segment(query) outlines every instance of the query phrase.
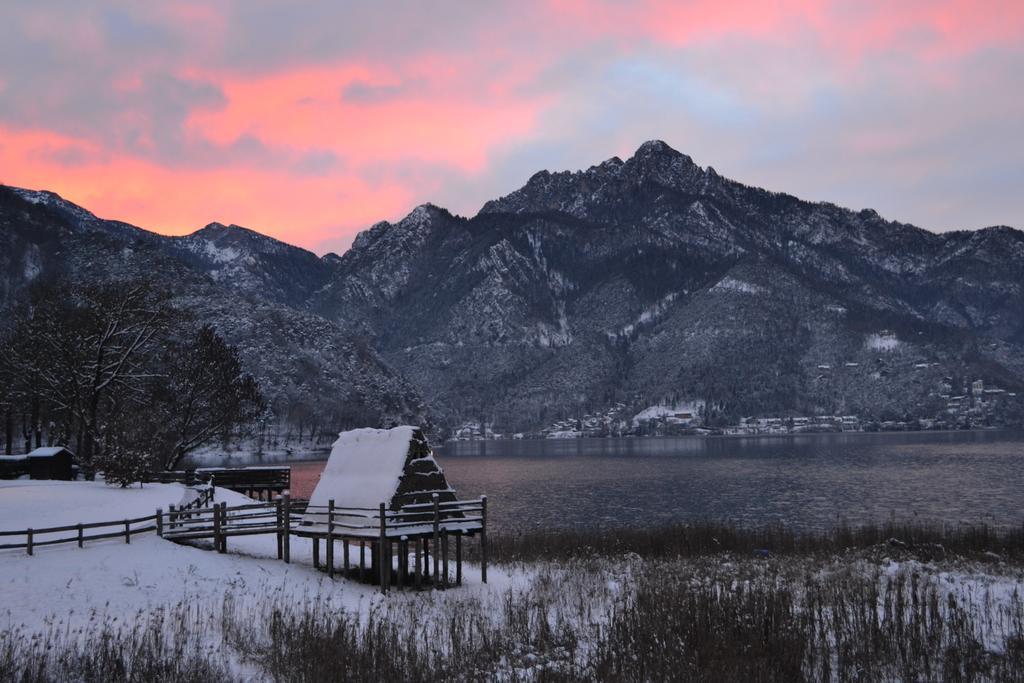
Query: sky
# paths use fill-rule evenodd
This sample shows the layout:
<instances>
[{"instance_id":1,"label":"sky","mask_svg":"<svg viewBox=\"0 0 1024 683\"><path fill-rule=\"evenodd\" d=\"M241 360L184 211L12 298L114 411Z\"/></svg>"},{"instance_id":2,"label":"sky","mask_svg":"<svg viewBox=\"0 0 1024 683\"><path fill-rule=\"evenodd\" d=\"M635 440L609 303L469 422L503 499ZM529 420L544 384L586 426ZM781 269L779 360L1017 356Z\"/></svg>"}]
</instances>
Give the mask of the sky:
<instances>
[{"instance_id":1,"label":"sky","mask_svg":"<svg viewBox=\"0 0 1024 683\"><path fill-rule=\"evenodd\" d=\"M5 2L0 9L0 183L54 191L98 214L167 234L187 234L213 221L243 225L320 253L346 250L357 232L380 220L396 220L428 200L462 215L474 215L486 200L517 190L536 170L580 170L615 155L626 158L646 139L662 139L701 164L742 182L855 208L874 208L884 216L937 231L1007 224L1024 228L1024 2L1013 0L899 2L776 0L770 2L668 1L369 2L234 0L218 2L95 2L84 0Z\"/></svg>"}]
</instances>

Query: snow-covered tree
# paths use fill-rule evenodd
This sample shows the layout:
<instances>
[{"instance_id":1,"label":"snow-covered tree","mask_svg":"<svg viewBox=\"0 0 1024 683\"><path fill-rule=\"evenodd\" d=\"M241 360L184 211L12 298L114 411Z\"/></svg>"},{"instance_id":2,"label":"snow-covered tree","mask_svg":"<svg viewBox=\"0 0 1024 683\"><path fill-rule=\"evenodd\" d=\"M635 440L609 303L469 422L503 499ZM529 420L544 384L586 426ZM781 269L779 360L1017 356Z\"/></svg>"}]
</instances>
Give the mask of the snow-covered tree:
<instances>
[{"instance_id":1,"label":"snow-covered tree","mask_svg":"<svg viewBox=\"0 0 1024 683\"><path fill-rule=\"evenodd\" d=\"M172 470L186 454L239 426L251 424L263 412L263 399L258 385L252 376L243 372L237 350L225 342L210 325L201 328L195 338L184 344L174 344L164 358L163 366L164 380L158 386L156 401L166 419L167 443L163 465Z\"/></svg>"}]
</instances>

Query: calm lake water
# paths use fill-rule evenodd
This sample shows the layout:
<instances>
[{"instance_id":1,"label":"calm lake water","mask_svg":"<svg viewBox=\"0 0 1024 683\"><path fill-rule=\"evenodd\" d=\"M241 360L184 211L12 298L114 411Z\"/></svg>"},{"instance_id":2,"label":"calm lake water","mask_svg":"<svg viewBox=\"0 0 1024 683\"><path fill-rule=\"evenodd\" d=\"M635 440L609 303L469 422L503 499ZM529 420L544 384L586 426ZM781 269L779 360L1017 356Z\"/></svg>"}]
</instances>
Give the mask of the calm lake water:
<instances>
[{"instance_id":1,"label":"calm lake water","mask_svg":"<svg viewBox=\"0 0 1024 683\"><path fill-rule=\"evenodd\" d=\"M700 519L733 521L746 525L782 522L793 527L824 529L844 520L855 523L896 518L1007 525L1024 523L1024 432L940 432L934 433L800 435L783 437L601 439L449 443L434 450L460 498L489 495L492 527L503 529L538 527L597 527L647 525ZM292 463L295 495L308 495L322 470L323 462Z\"/></svg>"}]
</instances>

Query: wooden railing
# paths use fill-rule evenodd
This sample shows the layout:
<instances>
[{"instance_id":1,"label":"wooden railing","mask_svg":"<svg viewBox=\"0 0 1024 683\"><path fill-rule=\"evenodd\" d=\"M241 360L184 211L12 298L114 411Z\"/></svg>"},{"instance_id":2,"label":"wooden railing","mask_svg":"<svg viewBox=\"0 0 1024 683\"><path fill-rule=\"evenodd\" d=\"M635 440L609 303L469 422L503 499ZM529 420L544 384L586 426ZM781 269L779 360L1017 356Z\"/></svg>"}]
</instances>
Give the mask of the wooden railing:
<instances>
[{"instance_id":1,"label":"wooden railing","mask_svg":"<svg viewBox=\"0 0 1024 683\"><path fill-rule=\"evenodd\" d=\"M0 537L25 536L25 542L0 544L0 549L27 549L27 554L32 555L35 548L45 546L68 543L76 543L81 549L86 541L124 537L125 543L131 543L131 535L156 531L158 515L150 515L145 517L131 518L117 521L85 523L43 528L34 528L12 531L0 531ZM86 535L85 530L108 528L117 527L118 531ZM40 539L39 536L76 531L74 536ZM133 526L138 524L146 524L146 526Z\"/></svg>"},{"instance_id":2,"label":"wooden railing","mask_svg":"<svg viewBox=\"0 0 1024 683\"><path fill-rule=\"evenodd\" d=\"M144 478L146 481L162 483L181 483L187 485L205 483L247 494L282 493L291 487L291 467L260 467L224 468L216 467L154 472L147 473Z\"/></svg>"},{"instance_id":3,"label":"wooden railing","mask_svg":"<svg viewBox=\"0 0 1024 683\"><path fill-rule=\"evenodd\" d=\"M267 534L276 534L278 558L290 563L292 535L313 539L313 565L320 569L320 540L326 541L326 571L333 577L335 570L335 541L343 542L344 576L350 576L350 542L359 545L359 577L364 577L365 547L370 546L382 592L387 592L391 581L397 544L397 586L407 586L414 580L417 587L432 576L434 587L449 584L449 537L455 538L455 584L462 583L462 537L478 535L481 543L481 579L487 582L487 548L486 537L487 499L440 502L435 493L433 503L411 504L394 511L381 504L376 508L337 507L332 499L327 506L311 506L306 500L293 500L286 494L274 501L228 507L225 502L214 503L212 485L187 504L157 510L154 515L107 522L82 523L55 527L0 532L0 537L25 536L25 543L0 544L0 549L26 549L30 556L36 547L74 542L81 548L86 541L123 537L128 544L134 534L153 532L170 541L189 541L211 539L217 552L226 553L228 537ZM84 531L117 527L117 531L86 535ZM413 576L409 575L410 542L415 558ZM76 535L54 538L38 538L71 531Z\"/></svg>"}]
</instances>

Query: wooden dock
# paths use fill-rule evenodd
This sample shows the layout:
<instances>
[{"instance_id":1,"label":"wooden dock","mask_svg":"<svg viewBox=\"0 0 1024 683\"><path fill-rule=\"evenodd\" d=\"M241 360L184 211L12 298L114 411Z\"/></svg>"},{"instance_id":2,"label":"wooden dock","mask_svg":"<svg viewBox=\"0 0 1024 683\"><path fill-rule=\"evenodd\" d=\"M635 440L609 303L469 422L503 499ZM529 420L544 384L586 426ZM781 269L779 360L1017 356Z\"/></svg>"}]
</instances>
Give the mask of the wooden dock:
<instances>
[{"instance_id":1,"label":"wooden dock","mask_svg":"<svg viewBox=\"0 0 1024 683\"><path fill-rule=\"evenodd\" d=\"M397 588L442 588L461 585L463 574L463 544L468 537L480 540L482 581L487 582L486 498L440 503L435 494L433 503L410 505L389 511L382 502L377 509L336 507L332 501L326 506L313 506L285 495L272 502L230 507L223 503L185 513L173 510L156 512L157 531L163 538L179 542L210 540L218 552L226 552L229 537L273 533L277 538L277 558L290 563L292 536L312 540L314 566L332 577L339 576L376 584L385 593L393 586Z\"/></svg>"}]
</instances>

